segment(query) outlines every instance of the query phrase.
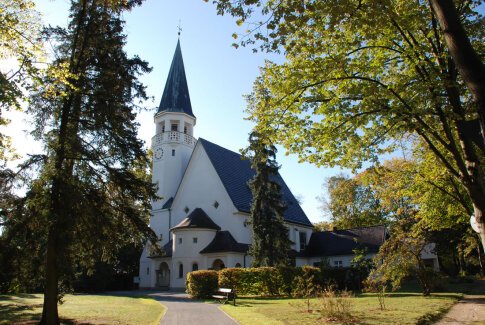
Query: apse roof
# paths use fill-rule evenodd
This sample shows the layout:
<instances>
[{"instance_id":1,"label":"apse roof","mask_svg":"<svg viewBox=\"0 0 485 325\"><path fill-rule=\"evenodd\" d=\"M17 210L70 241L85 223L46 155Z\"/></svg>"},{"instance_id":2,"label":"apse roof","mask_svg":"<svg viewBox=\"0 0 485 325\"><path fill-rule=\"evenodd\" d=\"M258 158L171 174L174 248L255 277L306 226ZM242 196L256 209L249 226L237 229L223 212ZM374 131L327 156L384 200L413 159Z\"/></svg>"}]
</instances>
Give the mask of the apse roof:
<instances>
[{"instance_id":1,"label":"apse roof","mask_svg":"<svg viewBox=\"0 0 485 325\"><path fill-rule=\"evenodd\" d=\"M245 253L249 250L249 244L238 243L234 238L229 231L217 231L217 232L214 238L204 249L200 251L201 254L208 253L232 252L236 252Z\"/></svg>"},{"instance_id":2,"label":"apse roof","mask_svg":"<svg viewBox=\"0 0 485 325\"><path fill-rule=\"evenodd\" d=\"M184 219L180 223L171 229L190 228L203 228L219 230L222 229L200 208L196 208Z\"/></svg>"},{"instance_id":3,"label":"apse roof","mask_svg":"<svg viewBox=\"0 0 485 325\"><path fill-rule=\"evenodd\" d=\"M188 87L185 72L181 49L180 44L180 40L178 40L176 48L165 86L164 90L158 110L158 112L178 112L185 113L191 116L195 117L192 110Z\"/></svg>"},{"instance_id":4,"label":"apse roof","mask_svg":"<svg viewBox=\"0 0 485 325\"><path fill-rule=\"evenodd\" d=\"M201 143L232 201L237 209L242 212L250 213L252 194L247 182L254 177L255 172L251 167L249 160L243 160L240 154L234 152L217 145L199 137L199 142ZM287 222L291 222L308 226L313 226L286 184L278 173L275 180L281 185L282 196L287 206L284 217Z\"/></svg>"}]
</instances>

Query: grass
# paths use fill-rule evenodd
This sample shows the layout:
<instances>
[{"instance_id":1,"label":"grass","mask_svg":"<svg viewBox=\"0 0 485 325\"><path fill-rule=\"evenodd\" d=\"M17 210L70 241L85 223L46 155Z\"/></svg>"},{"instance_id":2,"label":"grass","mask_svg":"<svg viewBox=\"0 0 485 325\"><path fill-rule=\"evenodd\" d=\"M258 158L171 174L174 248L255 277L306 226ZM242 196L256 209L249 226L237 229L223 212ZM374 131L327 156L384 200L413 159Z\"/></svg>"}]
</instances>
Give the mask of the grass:
<instances>
[{"instance_id":1,"label":"grass","mask_svg":"<svg viewBox=\"0 0 485 325\"><path fill-rule=\"evenodd\" d=\"M377 294L363 294L350 298L352 319L346 323L367 324L427 324L440 318L462 295L461 293L436 293L424 298L420 293L412 292L391 293L385 300L386 310L380 310ZM338 325L339 321L326 319L319 311L319 298L311 299L311 306L312 312L306 312L306 299L262 298L238 298L236 306L224 305L222 309L241 324L311 324L332 322Z\"/></svg>"},{"instance_id":2,"label":"grass","mask_svg":"<svg viewBox=\"0 0 485 325\"><path fill-rule=\"evenodd\" d=\"M166 308L156 301L150 298L142 297L127 297L103 295L84 295L77 294L73 295L65 295L63 304L59 306L59 315L63 324L145 324L149 325L158 323ZM43 294L19 294L17 295L0 295L0 324L34 324L40 320L42 310Z\"/></svg>"}]
</instances>

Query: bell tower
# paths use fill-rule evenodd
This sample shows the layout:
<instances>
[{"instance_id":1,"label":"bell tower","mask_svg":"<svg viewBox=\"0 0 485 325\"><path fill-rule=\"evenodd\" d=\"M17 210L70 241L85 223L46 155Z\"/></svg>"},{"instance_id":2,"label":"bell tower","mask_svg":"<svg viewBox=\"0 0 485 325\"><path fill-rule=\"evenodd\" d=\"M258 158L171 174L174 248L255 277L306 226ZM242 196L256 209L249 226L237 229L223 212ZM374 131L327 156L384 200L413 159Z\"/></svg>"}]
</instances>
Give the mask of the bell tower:
<instances>
[{"instance_id":1,"label":"bell tower","mask_svg":"<svg viewBox=\"0 0 485 325\"><path fill-rule=\"evenodd\" d=\"M163 199L153 202L152 209L155 217L157 215L156 211L162 211L170 208L172 200L177 190L197 140L193 136L193 129L196 123L196 119L192 111L179 38L175 51L163 93L158 110L154 117L154 122L156 126L156 133L152 140L153 162L152 181L158 185L158 194Z\"/></svg>"}]
</instances>

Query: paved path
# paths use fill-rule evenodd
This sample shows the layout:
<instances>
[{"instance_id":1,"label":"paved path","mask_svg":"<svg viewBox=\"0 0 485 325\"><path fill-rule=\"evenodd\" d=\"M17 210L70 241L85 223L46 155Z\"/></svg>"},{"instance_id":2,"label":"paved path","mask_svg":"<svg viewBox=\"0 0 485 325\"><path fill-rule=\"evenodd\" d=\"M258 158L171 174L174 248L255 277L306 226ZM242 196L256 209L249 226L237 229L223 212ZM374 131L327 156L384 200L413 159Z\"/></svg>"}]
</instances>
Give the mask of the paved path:
<instances>
[{"instance_id":1,"label":"paved path","mask_svg":"<svg viewBox=\"0 0 485 325\"><path fill-rule=\"evenodd\" d=\"M163 305L167 307L167 311L160 321L160 325L184 325L188 324L207 325L235 325L237 323L220 309L218 304L206 303L190 299L187 294L176 292L155 292L147 292L146 294L152 297Z\"/></svg>"}]
</instances>

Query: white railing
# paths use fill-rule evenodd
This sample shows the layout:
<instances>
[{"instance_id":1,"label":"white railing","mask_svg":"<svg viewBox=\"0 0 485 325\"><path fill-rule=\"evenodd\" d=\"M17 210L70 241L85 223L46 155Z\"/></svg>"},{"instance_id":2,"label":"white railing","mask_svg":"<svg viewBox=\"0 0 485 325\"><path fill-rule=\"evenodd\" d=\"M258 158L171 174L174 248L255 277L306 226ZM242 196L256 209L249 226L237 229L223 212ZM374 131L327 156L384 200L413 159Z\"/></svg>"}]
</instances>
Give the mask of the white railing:
<instances>
[{"instance_id":1,"label":"white railing","mask_svg":"<svg viewBox=\"0 0 485 325\"><path fill-rule=\"evenodd\" d=\"M158 146L163 144L166 143L178 143L185 144L190 146L194 146L196 142L196 139L192 136L191 135L176 131L167 131L169 132L160 133L152 137L152 147Z\"/></svg>"}]
</instances>

